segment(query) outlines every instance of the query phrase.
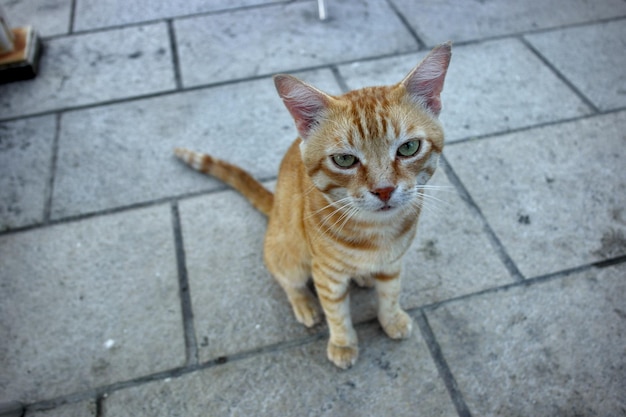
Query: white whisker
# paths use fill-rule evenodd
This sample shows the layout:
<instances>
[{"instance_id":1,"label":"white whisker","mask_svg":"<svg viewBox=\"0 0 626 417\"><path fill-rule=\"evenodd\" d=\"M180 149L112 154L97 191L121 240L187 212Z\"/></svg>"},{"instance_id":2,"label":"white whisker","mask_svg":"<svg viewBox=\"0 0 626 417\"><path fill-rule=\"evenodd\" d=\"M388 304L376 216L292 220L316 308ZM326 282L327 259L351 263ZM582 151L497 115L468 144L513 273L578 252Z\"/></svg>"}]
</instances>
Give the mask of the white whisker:
<instances>
[{"instance_id":1,"label":"white whisker","mask_svg":"<svg viewBox=\"0 0 626 417\"><path fill-rule=\"evenodd\" d=\"M308 219L313 216L317 214L330 207L335 207L336 209L336 206L342 204L346 201L350 201L350 197L349 196L340 199L336 201L330 203L323 207L308 215L305 219ZM346 206L343 206L339 208L342 208ZM330 214L334 214L334 212Z\"/></svg>"},{"instance_id":2,"label":"white whisker","mask_svg":"<svg viewBox=\"0 0 626 417\"><path fill-rule=\"evenodd\" d=\"M421 193L421 195L424 200L428 200L430 202L434 202L442 204L447 206L451 206L452 204L449 202L444 200L425 193Z\"/></svg>"},{"instance_id":3,"label":"white whisker","mask_svg":"<svg viewBox=\"0 0 626 417\"><path fill-rule=\"evenodd\" d=\"M437 185L416 185L415 188L419 190L431 190L438 191L451 192L456 193L455 187L451 186Z\"/></svg>"}]
</instances>

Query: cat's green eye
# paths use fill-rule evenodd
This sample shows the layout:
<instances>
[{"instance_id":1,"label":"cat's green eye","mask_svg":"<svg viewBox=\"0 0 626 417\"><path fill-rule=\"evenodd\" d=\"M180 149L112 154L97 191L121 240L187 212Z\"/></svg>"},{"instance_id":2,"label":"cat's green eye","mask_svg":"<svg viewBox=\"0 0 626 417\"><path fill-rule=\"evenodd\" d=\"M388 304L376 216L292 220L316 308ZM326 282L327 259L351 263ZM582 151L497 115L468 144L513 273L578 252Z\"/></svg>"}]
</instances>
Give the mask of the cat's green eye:
<instances>
[{"instance_id":1,"label":"cat's green eye","mask_svg":"<svg viewBox=\"0 0 626 417\"><path fill-rule=\"evenodd\" d=\"M358 159L353 155L347 154L334 154L336 155L332 155L332 159L335 164L339 167L344 168L349 168L353 166L357 163L358 163Z\"/></svg>"},{"instance_id":2,"label":"cat's green eye","mask_svg":"<svg viewBox=\"0 0 626 417\"><path fill-rule=\"evenodd\" d=\"M412 156L416 154L420 148L420 141L418 140L413 140L406 142L399 147L397 151L398 156L408 157Z\"/></svg>"}]
</instances>

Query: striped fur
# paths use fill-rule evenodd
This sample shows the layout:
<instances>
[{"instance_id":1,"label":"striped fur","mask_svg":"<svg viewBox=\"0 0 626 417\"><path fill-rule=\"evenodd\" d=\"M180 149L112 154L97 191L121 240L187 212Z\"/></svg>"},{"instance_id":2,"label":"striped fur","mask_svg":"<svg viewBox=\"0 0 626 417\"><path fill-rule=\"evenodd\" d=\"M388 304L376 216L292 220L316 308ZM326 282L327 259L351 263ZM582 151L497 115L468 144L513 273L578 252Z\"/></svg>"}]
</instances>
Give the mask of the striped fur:
<instances>
[{"instance_id":1,"label":"striped fur","mask_svg":"<svg viewBox=\"0 0 626 417\"><path fill-rule=\"evenodd\" d=\"M343 369L355 364L358 354L357 337L351 322L349 307L349 285L352 278L360 285L374 286L379 294L378 318L385 332L392 338L405 338L411 333L412 321L399 305L401 259L413 240L424 199L424 185L434 173L444 142L443 130L437 119L441 107L440 96L450 57L450 43L435 48L402 82L392 86L363 88L340 96L328 95L290 76L282 75L274 77L278 92L294 119L300 136L289 148L281 164L274 196L240 168L208 156L181 149L175 151L176 155L195 169L221 179L246 196L254 206L270 217L264 245L264 259L267 267L285 291L298 321L310 327L318 323L324 311L330 332L327 354L330 360ZM319 303L305 285L312 275ZM336 161L340 160L356 161L353 165L341 167ZM414 154L404 155L401 151L415 148L415 140L419 145Z\"/></svg>"},{"instance_id":2,"label":"striped fur","mask_svg":"<svg viewBox=\"0 0 626 417\"><path fill-rule=\"evenodd\" d=\"M198 171L215 177L234 188L247 198L253 206L265 215L269 215L273 204L273 194L265 188L247 172L239 167L206 154L197 153L183 148L176 148L173 153L180 159L194 169Z\"/></svg>"}]
</instances>

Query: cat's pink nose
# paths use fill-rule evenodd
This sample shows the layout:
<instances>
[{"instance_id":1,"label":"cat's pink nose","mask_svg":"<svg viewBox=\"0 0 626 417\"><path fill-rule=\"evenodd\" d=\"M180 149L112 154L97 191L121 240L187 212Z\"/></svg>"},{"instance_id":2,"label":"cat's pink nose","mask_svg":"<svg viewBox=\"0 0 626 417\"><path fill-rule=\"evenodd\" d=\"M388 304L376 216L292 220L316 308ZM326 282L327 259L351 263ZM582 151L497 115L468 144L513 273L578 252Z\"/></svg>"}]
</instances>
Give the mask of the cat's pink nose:
<instances>
[{"instance_id":1,"label":"cat's pink nose","mask_svg":"<svg viewBox=\"0 0 626 417\"><path fill-rule=\"evenodd\" d=\"M381 188L370 191L370 192L378 197L381 201L386 203L390 200L391 196L395 189L395 187L384 187L386 188Z\"/></svg>"}]
</instances>

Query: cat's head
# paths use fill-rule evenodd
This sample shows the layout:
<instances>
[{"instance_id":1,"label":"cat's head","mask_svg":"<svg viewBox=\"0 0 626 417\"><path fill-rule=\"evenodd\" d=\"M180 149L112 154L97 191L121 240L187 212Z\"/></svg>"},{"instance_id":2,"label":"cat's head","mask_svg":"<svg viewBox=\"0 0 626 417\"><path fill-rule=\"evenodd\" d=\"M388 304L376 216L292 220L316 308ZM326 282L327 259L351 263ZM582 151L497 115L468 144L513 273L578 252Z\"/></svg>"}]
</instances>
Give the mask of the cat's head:
<instances>
[{"instance_id":1,"label":"cat's head","mask_svg":"<svg viewBox=\"0 0 626 417\"><path fill-rule=\"evenodd\" d=\"M451 43L437 47L397 85L382 87L371 87L353 91L340 96L331 96L289 75L276 75L275 82L278 92L293 117L302 140L301 147L302 158L307 172L315 186L333 203L351 208L369 217L384 218L404 210L411 210L419 196L421 186L425 185L433 174L444 143L443 130L437 118L441 110L440 96L451 55Z\"/></svg>"}]
</instances>

